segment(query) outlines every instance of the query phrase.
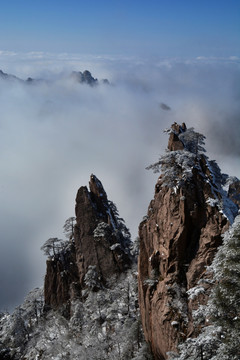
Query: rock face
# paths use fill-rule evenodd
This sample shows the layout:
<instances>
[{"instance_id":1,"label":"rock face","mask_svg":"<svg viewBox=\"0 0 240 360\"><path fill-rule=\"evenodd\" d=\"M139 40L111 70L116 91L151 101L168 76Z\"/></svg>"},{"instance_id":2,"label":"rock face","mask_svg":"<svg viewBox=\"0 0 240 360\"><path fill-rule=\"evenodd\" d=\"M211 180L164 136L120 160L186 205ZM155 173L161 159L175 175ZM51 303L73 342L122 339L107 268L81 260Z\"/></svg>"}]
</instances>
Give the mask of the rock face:
<instances>
[{"instance_id":1,"label":"rock face","mask_svg":"<svg viewBox=\"0 0 240 360\"><path fill-rule=\"evenodd\" d=\"M172 130L170 133L168 144L168 149L171 151L179 150L183 150L184 148L183 142L180 140L178 135L185 132L186 130L186 126L184 122L181 126L175 123L172 126Z\"/></svg>"},{"instance_id":2,"label":"rock face","mask_svg":"<svg viewBox=\"0 0 240 360\"><path fill-rule=\"evenodd\" d=\"M240 180L235 177L231 178L230 178L228 190L228 195L230 199L238 205L239 208L240 206Z\"/></svg>"},{"instance_id":3,"label":"rock face","mask_svg":"<svg viewBox=\"0 0 240 360\"><path fill-rule=\"evenodd\" d=\"M165 173L160 176L155 187L155 195L149 206L147 217L139 226L140 250L138 267L139 279L139 302L145 338L150 345L155 359L167 359L167 352L176 351L179 342L197 334L197 329L194 328L191 314L192 309L196 309L199 303L206 303L209 286L207 279L206 266L210 265L217 248L222 242L222 235L227 229L231 220L236 216L238 209L226 192L222 189L223 178L218 167L215 162L208 161L207 157L202 154L186 151L187 139L191 141L198 139L199 134L187 132L186 125L173 124L171 129L167 155L161 165L165 166ZM204 283L205 293L194 300L187 296L187 291L196 287L200 280ZM236 193L236 189L239 184L239 179L229 188L230 194Z\"/></svg>"},{"instance_id":4,"label":"rock face","mask_svg":"<svg viewBox=\"0 0 240 360\"><path fill-rule=\"evenodd\" d=\"M115 274L117 275L129 268L132 262L130 251L130 234L122 219L119 218L117 208L112 202L108 200L107 195L100 181L95 175L91 175L89 185L89 191L85 186L79 188L76 198L76 223L74 231L74 239L72 239L66 249L58 255L47 260L47 270L45 278L44 290L45 296L45 305L53 308L57 308L63 305L68 306L69 301L75 298L81 296L81 291L85 286L85 276L89 270L93 267L98 275L98 281L104 284L108 278Z\"/></svg>"},{"instance_id":5,"label":"rock face","mask_svg":"<svg viewBox=\"0 0 240 360\"><path fill-rule=\"evenodd\" d=\"M103 79L99 81L98 79L93 77L90 71L86 70L82 72L72 71L72 74L68 74L68 79L69 77L75 81L80 84L86 84L92 87L102 83L103 84L110 84L108 80L109 79ZM41 79L35 79L31 77L29 77L25 80L19 78L14 75L9 74L5 73L1 70L0 71L0 80L7 81L15 81L19 83L31 85L34 84L43 83L47 80ZM67 79L61 75L59 75L60 79L65 80Z\"/></svg>"},{"instance_id":6,"label":"rock face","mask_svg":"<svg viewBox=\"0 0 240 360\"><path fill-rule=\"evenodd\" d=\"M91 73L87 70L83 71L85 72L79 72L73 71L71 75L71 77L77 81L77 82L82 83L89 84L87 85L93 86L97 84L98 82L98 80L93 77Z\"/></svg>"},{"instance_id":7,"label":"rock face","mask_svg":"<svg viewBox=\"0 0 240 360\"><path fill-rule=\"evenodd\" d=\"M45 279L44 286L44 295L45 303L46 307L57 308L64 305L67 315L69 311L69 301L70 299L80 295L79 278L78 270L76 264L76 258L75 247L73 243L69 245L67 250L52 258L47 260L47 266Z\"/></svg>"},{"instance_id":8,"label":"rock face","mask_svg":"<svg viewBox=\"0 0 240 360\"><path fill-rule=\"evenodd\" d=\"M22 80L18 78L14 75L12 75L5 73L1 70L0 71L0 79L7 80L21 81Z\"/></svg>"},{"instance_id":9,"label":"rock face","mask_svg":"<svg viewBox=\"0 0 240 360\"><path fill-rule=\"evenodd\" d=\"M85 187L81 187L77 193L76 202L76 215L77 223L75 231L76 260L79 272L80 284L84 286L84 277L88 270L89 266L95 265L98 272L103 282L112 275L116 273L120 273L126 269L131 264L130 256L128 249L130 242L130 235L121 233L123 224L119 218L114 204L108 201L106 193L101 183L96 176L91 175L89 185L90 191Z\"/></svg>"}]
</instances>

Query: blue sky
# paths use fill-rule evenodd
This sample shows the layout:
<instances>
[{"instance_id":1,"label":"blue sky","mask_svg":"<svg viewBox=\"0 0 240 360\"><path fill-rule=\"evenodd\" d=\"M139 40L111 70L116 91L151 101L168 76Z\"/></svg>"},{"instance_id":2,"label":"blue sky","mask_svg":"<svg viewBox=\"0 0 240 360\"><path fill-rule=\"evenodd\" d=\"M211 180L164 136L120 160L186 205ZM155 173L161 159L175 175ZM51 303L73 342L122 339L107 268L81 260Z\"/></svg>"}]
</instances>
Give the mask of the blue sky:
<instances>
[{"instance_id":1,"label":"blue sky","mask_svg":"<svg viewBox=\"0 0 240 360\"><path fill-rule=\"evenodd\" d=\"M53 0L49 1L10 0L1 2L0 23L0 50L23 51L37 51L94 54L137 55L146 55L190 57L203 56L224 57L240 55L240 0L234 0L194 0L158 0L142 1L90 0L86 1L76 0Z\"/></svg>"}]
</instances>

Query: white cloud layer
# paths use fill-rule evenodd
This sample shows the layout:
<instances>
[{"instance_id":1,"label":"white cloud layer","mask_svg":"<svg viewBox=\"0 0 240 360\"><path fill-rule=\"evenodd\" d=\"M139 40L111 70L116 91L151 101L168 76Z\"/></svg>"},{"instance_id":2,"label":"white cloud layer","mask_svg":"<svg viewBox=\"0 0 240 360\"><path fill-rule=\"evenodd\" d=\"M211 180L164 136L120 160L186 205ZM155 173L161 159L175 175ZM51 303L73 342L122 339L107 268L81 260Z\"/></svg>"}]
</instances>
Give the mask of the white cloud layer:
<instances>
[{"instance_id":1,"label":"white cloud layer","mask_svg":"<svg viewBox=\"0 0 240 360\"><path fill-rule=\"evenodd\" d=\"M116 203L121 215L135 238L140 220L146 214L147 206L153 195L156 176L145 170L146 166L156 161L167 145L167 137L161 132L175 122L185 122L207 136L206 145L209 157L217 160L223 171L240 177L239 161L240 143L239 101L240 93L239 59L196 59L192 61L168 60L115 59L106 57L87 57L63 54L56 56L41 53L21 54L0 52L0 67L4 72L13 74L24 79L28 77L43 78L49 80L31 85L17 82L0 80L0 138L1 169L0 184L0 213L1 243L0 264L1 308L9 308L21 302L27 291L34 287L42 284L45 270L45 260L39 248L48 237L62 236L62 226L67 218L74 215L75 196L79 187L87 184L92 172L102 181L109 198ZM110 79L111 86L101 84L94 88L75 83L66 77L72 70L81 71L89 69L94 77ZM171 109L166 110L162 103Z\"/></svg>"}]
</instances>

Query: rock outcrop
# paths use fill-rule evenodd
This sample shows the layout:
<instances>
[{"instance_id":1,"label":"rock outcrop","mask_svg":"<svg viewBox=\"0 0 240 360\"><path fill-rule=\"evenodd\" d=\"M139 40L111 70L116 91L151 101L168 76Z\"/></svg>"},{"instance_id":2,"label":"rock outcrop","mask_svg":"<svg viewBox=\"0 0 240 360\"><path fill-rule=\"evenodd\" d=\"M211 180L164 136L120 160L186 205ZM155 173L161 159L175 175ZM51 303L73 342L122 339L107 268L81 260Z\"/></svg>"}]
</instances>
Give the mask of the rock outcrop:
<instances>
[{"instance_id":1,"label":"rock outcrop","mask_svg":"<svg viewBox=\"0 0 240 360\"><path fill-rule=\"evenodd\" d=\"M55 309L63 306L63 310L68 317L70 304L69 300L80 295L80 290L78 269L76 265L76 254L75 247L74 243L70 243L67 249L66 249L56 256L48 259L46 263L47 266L44 284L44 294L45 308L53 308Z\"/></svg>"},{"instance_id":2,"label":"rock outcrop","mask_svg":"<svg viewBox=\"0 0 240 360\"><path fill-rule=\"evenodd\" d=\"M210 160L200 151L203 137L191 129L187 130L186 125L173 124L171 129L167 152L164 158L150 168L162 166L164 172L158 179L155 189L155 195L149 206L147 217L139 226L140 250L138 267L139 279L139 302L145 338L150 345L155 359L167 359L168 351L177 351L178 343L197 334L198 329L194 328L192 317L192 310L197 308L200 303L206 303L210 284L206 268L212 261L218 247L222 242L222 235L227 229L238 210L236 192L240 182L236 180L229 188L229 196L222 186L225 180L215 162ZM187 291L198 286L200 280L203 284L204 290L197 298L187 296ZM187 149L194 149L193 153Z\"/></svg>"},{"instance_id":3,"label":"rock outcrop","mask_svg":"<svg viewBox=\"0 0 240 360\"><path fill-rule=\"evenodd\" d=\"M96 78L93 77L90 71L86 70L82 72L81 71L77 72L78 71L73 71L71 74L71 78L81 84L86 84L92 86L92 87L97 85L100 84L100 83L109 85L110 83L108 79L101 79L100 81Z\"/></svg>"},{"instance_id":4,"label":"rock outcrop","mask_svg":"<svg viewBox=\"0 0 240 360\"><path fill-rule=\"evenodd\" d=\"M238 178L234 177L230 178L228 182L228 197L235 203L240 207L240 182Z\"/></svg>"},{"instance_id":5,"label":"rock outcrop","mask_svg":"<svg viewBox=\"0 0 240 360\"><path fill-rule=\"evenodd\" d=\"M112 275L121 273L128 268L131 262L129 250L130 242L130 235L122 222L119 218L117 212L115 205L107 200L107 195L101 183L96 176L91 175L89 185L90 191L85 187L81 187L77 193L76 202L76 218L77 222L75 230L76 262L78 267L81 287L84 285L84 277L88 270L89 266L95 265L98 272L103 282Z\"/></svg>"},{"instance_id":6,"label":"rock outcrop","mask_svg":"<svg viewBox=\"0 0 240 360\"><path fill-rule=\"evenodd\" d=\"M98 79L94 78L90 72L91 71L86 70L83 72L79 72L73 71L71 75L71 77L77 81L77 82L82 83L89 84L87 85L93 86L98 84Z\"/></svg>"},{"instance_id":7,"label":"rock outcrop","mask_svg":"<svg viewBox=\"0 0 240 360\"><path fill-rule=\"evenodd\" d=\"M14 81L18 81L20 82L23 81L14 75L9 74L5 73L1 70L0 71L0 81L1 79L3 80Z\"/></svg>"},{"instance_id":8,"label":"rock outcrop","mask_svg":"<svg viewBox=\"0 0 240 360\"><path fill-rule=\"evenodd\" d=\"M67 308L70 301L77 297L81 297L81 291L86 285L85 280L85 276L93 267L99 282L103 284L113 275L117 275L128 269L132 262L132 258L130 252L130 234L123 221L118 215L117 207L109 200L100 180L95 175L91 175L89 185L89 189L85 186L79 188L76 198L76 223L74 231L74 238L69 240L69 245L57 255L47 260L47 269L44 288L46 306L53 308L59 308L61 305Z\"/></svg>"},{"instance_id":9,"label":"rock outcrop","mask_svg":"<svg viewBox=\"0 0 240 360\"><path fill-rule=\"evenodd\" d=\"M93 77L90 71L86 70L82 72L72 71L72 73L67 75L67 79L65 75L59 74L58 78L62 80L66 80L70 78L80 84L85 84L90 86L93 87L99 84L107 84L109 85L110 83L108 79L104 79L98 80L99 79ZM0 80L7 81L12 81L24 84L32 85L34 84L49 83L49 80L39 79L35 79L31 77L29 77L25 80L19 78L14 75L5 73L1 70L0 71Z\"/></svg>"},{"instance_id":10,"label":"rock outcrop","mask_svg":"<svg viewBox=\"0 0 240 360\"><path fill-rule=\"evenodd\" d=\"M184 145L182 141L180 140L178 135L184 133L186 130L186 126L184 122L181 126L175 123L172 126L172 130L170 133L168 144L168 149L171 151L179 150L183 150L184 149Z\"/></svg>"}]
</instances>

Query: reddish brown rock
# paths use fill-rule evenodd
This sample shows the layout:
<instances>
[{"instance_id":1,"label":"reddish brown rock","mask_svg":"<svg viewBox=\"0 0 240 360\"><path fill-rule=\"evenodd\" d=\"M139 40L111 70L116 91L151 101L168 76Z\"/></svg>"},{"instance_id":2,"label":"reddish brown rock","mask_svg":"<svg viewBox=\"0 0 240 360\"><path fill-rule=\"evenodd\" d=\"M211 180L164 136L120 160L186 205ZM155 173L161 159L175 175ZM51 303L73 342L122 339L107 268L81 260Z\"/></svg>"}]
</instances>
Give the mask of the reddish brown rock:
<instances>
[{"instance_id":1,"label":"reddish brown rock","mask_svg":"<svg viewBox=\"0 0 240 360\"><path fill-rule=\"evenodd\" d=\"M179 124L175 123L174 123L171 128L171 132L169 137L168 146L169 151L182 150L184 149L184 146L182 142L179 138L178 135L186 131L186 126L184 122L181 126Z\"/></svg>"},{"instance_id":2,"label":"reddish brown rock","mask_svg":"<svg viewBox=\"0 0 240 360\"><path fill-rule=\"evenodd\" d=\"M93 175L91 175L89 185L90 191L85 187L81 187L77 193L76 202L76 218L77 222L75 230L76 261L79 272L80 285L84 286L84 278L89 266L95 265L97 270L103 281L104 281L112 275L123 271L129 266L131 262L127 247L124 248L123 239L119 238L118 227L118 221L108 201L106 193L100 181ZM102 222L105 228L105 236L98 237L94 236L94 232Z\"/></svg>"},{"instance_id":3,"label":"reddish brown rock","mask_svg":"<svg viewBox=\"0 0 240 360\"><path fill-rule=\"evenodd\" d=\"M73 241L69 245L67 249L47 260L47 268L44 287L45 291L45 304L50 307L54 308L58 308L63 305L67 305L69 301L81 295L81 291L85 286L84 278L90 266L94 266L98 274L99 280L103 283L114 274L119 274L127 269L130 265L132 261L129 248L130 244L130 236L128 236L127 229L119 217L115 206L112 202L108 201L107 195L101 183L95 175L90 176L89 190L85 186L79 188L76 198L76 222Z\"/></svg>"},{"instance_id":4,"label":"reddish brown rock","mask_svg":"<svg viewBox=\"0 0 240 360\"><path fill-rule=\"evenodd\" d=\"M160 176L155 188L155 195L149 206L147 218L139 226L140 250L138 267L139 279L139 302L145 338L150 345L155 359L167 359L167 352L177 350L177 344L188 337L196 334L192 321L191 312L199 303L188 299L186 291L196 286L199 280L207 278L206 267L211 263L217 248L222 242L222 235L229 226L229 221L218 208L216 202L210 202L209 198L221 201L221 193L217 188L205 157L201 155L196 161L196 166L192 170L192 176L178 187L168 187L163 180L163 176ZM180 150L172 144L178 144L177 135L183 131L174 124L174 134L176 138L173 142L172 132L170 136L169 150L175 149ZM207 291L206 294L197 299L202 303L207 302Z\"/></svg>"},{"instance_id":5,"label":"reddish brown rock","mask_svg":"<svg viewBox=\"0 0 240 360\"><path fill-rule=\"evenodd\" d=\"M71 244L68 250L59 254L59 256L47 260L47 266L45 279L44 286L44 293L45 303L46 307L57 308L63 305L63 304L68 305L69 300L80 295L79 281L79 277L78 270L76 265L76 261L75 250L74 244Z\"/></svg>"}]
</instances>

